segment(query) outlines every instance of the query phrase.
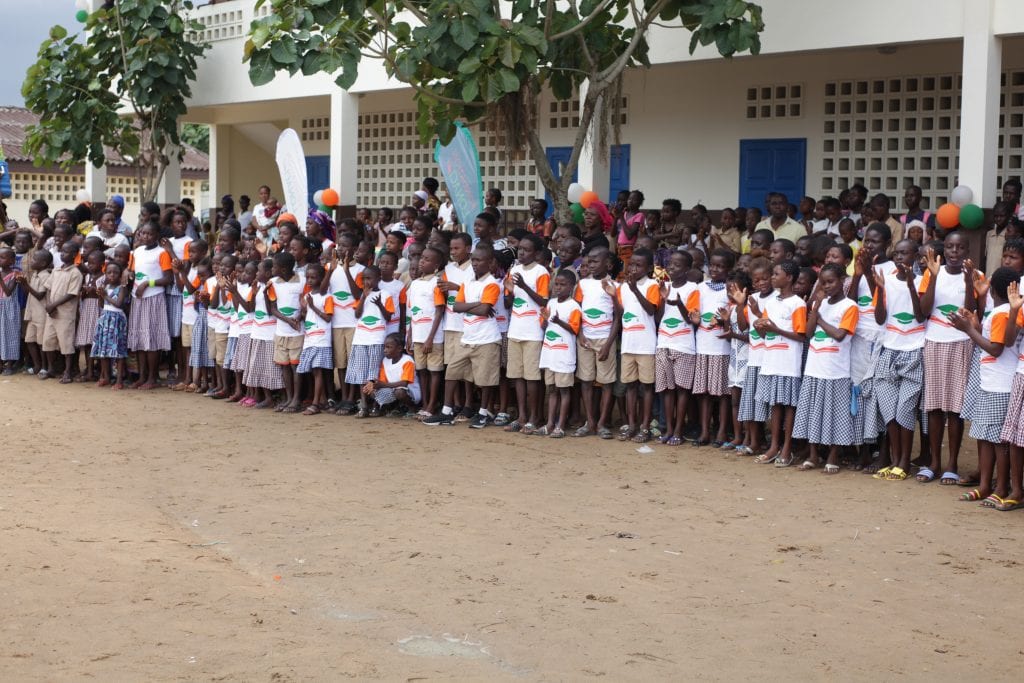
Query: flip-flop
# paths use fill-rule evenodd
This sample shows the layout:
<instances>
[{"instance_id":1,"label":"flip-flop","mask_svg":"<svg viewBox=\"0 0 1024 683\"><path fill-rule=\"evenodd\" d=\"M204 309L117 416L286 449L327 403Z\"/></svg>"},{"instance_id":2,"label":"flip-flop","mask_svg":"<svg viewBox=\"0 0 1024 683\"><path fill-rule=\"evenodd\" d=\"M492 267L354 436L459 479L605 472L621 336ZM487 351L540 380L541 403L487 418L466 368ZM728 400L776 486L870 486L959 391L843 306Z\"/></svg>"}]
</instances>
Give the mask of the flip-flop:
<instances>
[{"instance_id":1,"label":"flip-flop","mask_svg":"<svg viewBox=\"0 0 1024 683\"><path fill-rule=\"evenodd\" d=\"M560 439L565 437L565 433L563 429L559 428L554 428L549 435L549 438L556 438Z\"/></svg>"},{"instance_id":2,"label":"flip-flop","mask_svg":"<svg viewBox=\"0 0 1024 683\"><path fill-rule=\"evenodd\" d=\"M573 437L584 437L593 435L594 433L587 425L583 425L574 431L572 434Z\"/></svg>"},{"instance_id":3,"label":"flip-flop","mask_svg":"<svg viewBox=\"0 0 1024 683\"><path fill-rule=\"evenodd\" d=\"M320 414L321 410L318 406L314 405L310 405L301 413L304 415L315 415Z\"/></svg>"},{"instance_id":4,"label":"flip-flop","mask_svg":"<svg viewBox=\"0 0 1024 683\"><path fill-rule=\"evenodd\" d=\"M886 480L891 481L902 481L906 480L909 476L909 474L901 468L897 467L892 467L889 471L886 476Z\"/></svg>"},{"instance_id":5,"label":"flip-flop","mask_svg":"<svg viewBox=\"0 0 1024 683\"><path fill-rule=\"evenodd\" d=\"M992 509L1003 502L1003 499L999 496L997 494L993 493L980 502L979 505L981 507Z\"/></svg>"},{"instance_id":6,"label":"flip-flop","mask_svg":"<svg viewBox=\"0 0 1024 683\"><path fill-rule=\"evenodd\" d=\"M1024 507L1024 503L1012 498L1001 499L1003 500L999 504L995 505L995 509L999 511L1013 511Z\"/></svg>"},{"instance_id":7,"label":"flip-flop","mask_svg":"<svg viewBox=\"0 0 1024 683\"><path fill-rule=\"evenodd\" d=\"M776 461L779 455L768 456L767 454L763 454L756 456L752 461L757 464L770 464Z\"/></svg>"},{"instance_id":8,"label":"flip-flop","mask_svg":"<svg viewBox=\"0 0 1024 683\"><path fill-rule=\"evenodd\" d=\"M883 480L887 479L889 474L893 468L891 466L879 469L873 474L871 476L876 479Z\"/></svg>"},{"instance_id":9,"label":"flip-flop","mask_svg":"<svg viewBox=\"0 0 1024 683\"><path fill-rule=\"evenodd\" d=\"M983 500L987 496L982 496L979 489L976 488L968 492L964 493L959 496L958 500L964 502L971 502Z\"/></svg>"},{"instance_id":10,"label":"flip-flop","mask_svg":"<svg viewBox=\"0 0 1024 683\"><path fill-rule=\"evenodd\" d=\"M508 423L504 425L503 431L512 433L513 432L519 432L521 429L521 425L517 419Z\"/></svg>"},{"instance_id":11,"label":"flip-flop","mask_svg":"<svg viewBox=\"0 0 1024 683\"><path fill-rule=\"evenodd\" d=\"M943 473L940 479L940 485L946 486L957 485L961 479L957 473L948 471Z\"/></svg>"},{"instance_id":12,"label":"flip-flop","mask_svg":"<svg viewBox=\"0 0 1024 683\"><path fill-rule=\"evenodd\" d=\"M838 465L825 463L823 472L826 474L831 475L837 474L840 470L840 466Z\"/></svg>"},{"instance_id":13,"label":"flip-flop","mask_svg":"<svg viewBox=\"0 0 1024 683\"><path fill-rule=\"evenodd\" d=\"M781 456L777 458L774 464L774 467L779 468L786 468L790 467L793 463L795 459L793 455L789 455L791 456L787 459L782 458Z\"/></svg>"},{"instance_id":14,"label":"flip-flop","mask_svg":"<svg viewBox=\"0 0 1024 683\"><path fill-rule=\"evenodd\" d=\"M810 460L806 460L796 468L799 471L807 471L817 469L819 466Z\"/></svg>"},{"instance_id":15,"label":"flip-flop","mask_svg":"<svg viewBox=\"0 0 1024 683\"><path fill-rule=\"evenodd\" d=\"M929 483L935 479L935 474L930 468L926 467L921 467L915 476L916 480L921 483Z\"/></svg>"},{"instance_id":16,"label":"flip-flop","mask_svg":"<svg viewBox=\"0 0 1024 683\"><path fill-rule=\"evenodd\" d=\"M681 438L674 436L670 436L664 443L669 446L680 446L683 442Z\"/></svg>"},{"instance_id":17,"label":"flip-flop","mask_svg":"<svg viewBox=\"0 0 1024 683\"><path fill-rule=\"evenodd\" d=\"M601 439L606 440L610 440L614 438L613 432L606 427L603 427L598 430L598 434Z\"/></svg>"}]
</instances>

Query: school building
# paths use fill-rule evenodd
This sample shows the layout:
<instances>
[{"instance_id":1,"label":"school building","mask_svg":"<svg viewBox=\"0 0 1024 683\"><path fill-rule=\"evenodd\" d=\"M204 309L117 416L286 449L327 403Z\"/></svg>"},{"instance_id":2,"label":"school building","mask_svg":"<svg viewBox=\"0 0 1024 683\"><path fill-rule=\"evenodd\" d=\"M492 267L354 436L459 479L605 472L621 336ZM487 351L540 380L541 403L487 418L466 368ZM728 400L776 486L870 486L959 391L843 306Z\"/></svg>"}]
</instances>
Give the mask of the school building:
<instances>
[{"instance_id":1,"label":"school building","mask_svg":"<svg viewBox=\"0 0 1024 683\"><path fill-rule=\"evenodd\" d=\"M921 185L927 209L939 206L958 182L973 187L977 204L992 206L1004 178L1024 176L1024 15L1017 0L761 0L765 22L761 54L725 60L711 47L688 54L688 32L654 27L650 36L652 69L635 69L626 74L621 117L621 143L604 154L585 149L577 180L606 198L623 188L640 188L646 195L645 208L657 208L664 197L677 197L687 206L699 201L713 209L737 205L760 206L768 189L784 190L790 197L834 195L856 182L889 195L898 213L906 185ZM364 61L357 83L347 92L336 87L331 76L279 75L270 85L252 87L241 55L250 22L269 11L269 3L254 12L254 0L218 0L195 11L212 46L200 68L186 120L211 125L209 195L253 193L264 182L281 192L273 153L279 133L288 126L297 130L306 150L310 191L329 185L339 190L343 205L402 206L426 175L439 176L431 147L418 142L411 89L387 78L381 65ZM525 209L532 197L545 194L530 160L507 160L499 132L482 125L474 127L485 185L502 189L508 209ZM539 120L548 157L556 162L566 158L577 126L578 100L559 102L543 100Z\"/></svg>"}]
</instances>

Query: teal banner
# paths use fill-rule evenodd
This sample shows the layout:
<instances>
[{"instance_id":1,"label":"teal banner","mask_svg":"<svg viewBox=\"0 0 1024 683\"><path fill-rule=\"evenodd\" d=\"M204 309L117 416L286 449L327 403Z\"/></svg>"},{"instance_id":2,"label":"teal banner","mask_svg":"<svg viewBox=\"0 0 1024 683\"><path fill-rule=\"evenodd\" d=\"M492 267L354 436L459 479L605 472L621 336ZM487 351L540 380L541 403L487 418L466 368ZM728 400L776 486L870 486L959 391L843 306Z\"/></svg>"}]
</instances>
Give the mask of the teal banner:
<instances>
[{"instance_id":1,"label":"teal banner","mask_svg":"<svg viewBox=\"0 0 1024 683\"><path fill-rule=\"evenodd\" d=\"M435 146L435 159L445 180L447 192L452 201L460 223L466 231L471 232L474 219L483 209L483 188L477 147L470 131L460 123L456 123L457 129L456 134L447 145L442 145L438 140Z\"/></svg>"}]
</instances>

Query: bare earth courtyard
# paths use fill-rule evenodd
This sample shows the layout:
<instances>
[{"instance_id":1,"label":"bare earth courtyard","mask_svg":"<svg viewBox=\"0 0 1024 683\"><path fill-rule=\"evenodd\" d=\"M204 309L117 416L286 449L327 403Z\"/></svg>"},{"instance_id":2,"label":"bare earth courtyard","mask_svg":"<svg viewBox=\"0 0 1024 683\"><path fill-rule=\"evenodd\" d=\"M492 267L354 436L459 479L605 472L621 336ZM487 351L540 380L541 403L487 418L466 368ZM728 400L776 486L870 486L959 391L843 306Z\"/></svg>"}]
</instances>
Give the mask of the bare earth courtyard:
<instances>
[{"instance_id":1,"label":"bare earth courtyard","mask_svg":"<svg viewBox=\"0 0 1024 683\"><path fill-rule=\"evenodd\" d=\"M0 507L3 547L0 557L0 677L5 680L196 680L281 681L359 679L410 680L632 680L768 678L865 680L1008 679L1021 669L1019 545L1024 516L953 501L963 488L877 481L847 470L836 476L763 467L706 449L656 447L653 454L637 454L634 444L507 435L497 429L431 428L400 420L281 416L165 391L120 393L17 376L0 384L4 429Z\"/></svg>"}]
</instances>

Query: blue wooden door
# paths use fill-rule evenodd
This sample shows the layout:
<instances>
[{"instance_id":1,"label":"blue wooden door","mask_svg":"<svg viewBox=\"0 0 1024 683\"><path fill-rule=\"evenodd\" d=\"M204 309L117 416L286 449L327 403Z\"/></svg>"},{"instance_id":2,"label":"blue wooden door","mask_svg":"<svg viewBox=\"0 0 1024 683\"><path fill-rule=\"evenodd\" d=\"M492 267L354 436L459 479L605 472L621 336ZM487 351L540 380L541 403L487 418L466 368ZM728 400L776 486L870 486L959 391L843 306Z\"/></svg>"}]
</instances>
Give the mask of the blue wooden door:
<instances>
[{"instance_id":1,"label":"blue wooden door","mask_svg":"<svg viewBox=\"0 0 1024 683\"><path fill-rule=\"evenodd\" d=\"M770 192L783 192L791 203L797 204L805 193L806 159L806 138L794 139L760 139L740 140L740 152L739 205L764 210L766 194Z\"/></svg>"},{"instance_id":2,"label":"blue wooden door","mask_svg":"<svg viewBox=\"0 0 1024 683\"><path fill-rule=\"evenodd\" d=\"M314 208L313 196L315 192L329 187L330 179L330 156L305 156L306 166L308 194L308 201L310 208ZM303 217L299 217L303 225L305 220Z\"/></svg>"},{"instance_id":3,"label":"blue wooden door","mask_svg":"<svg viewBox=\"0 0 1024 683\"><path fill-rule=\"evenodd\" d=\"M569 161L572 151L572 147L548 147L546 150L546 156L556 179L560 179L565 168ZM554 204L549 193L545 190L545 198L548 204L548 208L547 217L553 213ZM578 181L578 167L573 172L572 181Z\"/></svg>"},{"instance_id":4,"label":"blue wooden door","mask_svg":"<svg viewBox=\"0 0 1024 683\"><path fill-rule=\"evenodd\" d=\"M630 191L630 144L612 145L610 149L609 168L609 190L607 198L608 205L614 204L619 191Z\"/></svg>"}]
</instances>

